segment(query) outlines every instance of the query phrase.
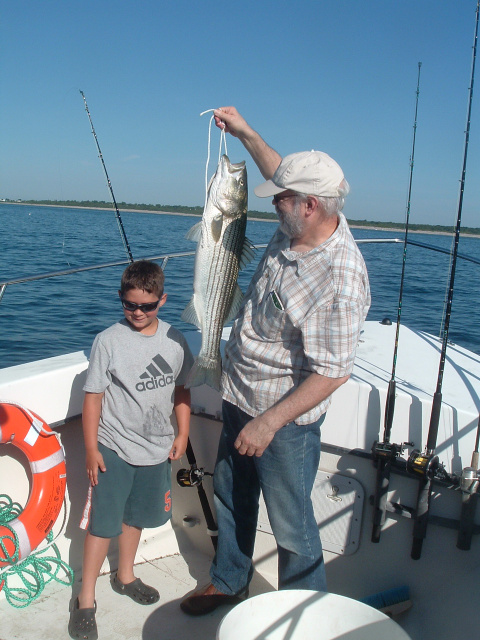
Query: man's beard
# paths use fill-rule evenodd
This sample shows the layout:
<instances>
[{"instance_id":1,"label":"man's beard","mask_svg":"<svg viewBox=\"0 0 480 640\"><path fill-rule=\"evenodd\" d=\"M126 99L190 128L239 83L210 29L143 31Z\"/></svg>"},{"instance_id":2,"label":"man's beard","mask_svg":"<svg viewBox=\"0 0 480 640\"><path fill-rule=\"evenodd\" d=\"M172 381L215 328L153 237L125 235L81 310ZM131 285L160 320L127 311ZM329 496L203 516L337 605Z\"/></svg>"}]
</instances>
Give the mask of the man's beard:
<instances>
[{"instance_id":1,"label":"man's beard","mask_svg":"<svg viewBox=\"0 0 480 640\"><path fill-rule=\"evenodd\" d=\"M301 237L305 229L305 222L300 219L300 203L296 202L293 211L287 213L283 212L277 211L280 223L280 229L285 235L291 239L297 239Z\"/></svg>"}]
</instances>

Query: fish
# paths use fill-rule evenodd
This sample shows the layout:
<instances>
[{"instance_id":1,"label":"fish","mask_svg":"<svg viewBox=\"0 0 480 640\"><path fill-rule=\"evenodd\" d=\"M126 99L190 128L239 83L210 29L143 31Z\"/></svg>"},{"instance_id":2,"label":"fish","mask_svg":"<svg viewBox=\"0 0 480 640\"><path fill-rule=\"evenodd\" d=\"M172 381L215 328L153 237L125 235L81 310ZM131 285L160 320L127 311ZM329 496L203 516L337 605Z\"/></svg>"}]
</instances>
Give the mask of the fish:
<instances>
[{"instance_id":1,"label":"fish","mask_svg":"<svg viewBox=\"0 0 480 640\"><path fill-rule=\"evenodd\" d=\"M201 348L186 381L187 388L206 384L219 391L222 371L220 348L221 336L224 325L237 315L243 300L243 294L237 282L239 271L254 258L254 247L246 236L248 196L246 162L231 163L228 156L223 154L208 187L206 201L201 221L192 227L186 235L187 239L198 242L195 257L192 298L182 313L182 320L198 327L201 331Z\"/></svg>"}]
</instances>

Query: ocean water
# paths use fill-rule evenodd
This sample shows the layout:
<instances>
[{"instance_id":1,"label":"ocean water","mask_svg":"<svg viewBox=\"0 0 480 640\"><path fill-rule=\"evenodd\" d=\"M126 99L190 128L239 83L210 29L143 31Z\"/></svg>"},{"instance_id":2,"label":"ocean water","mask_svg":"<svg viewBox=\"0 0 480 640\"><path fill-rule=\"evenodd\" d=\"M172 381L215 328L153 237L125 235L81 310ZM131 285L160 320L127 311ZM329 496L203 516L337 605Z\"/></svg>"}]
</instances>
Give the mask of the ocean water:
<instances>
[{"instance_id":1,"label":"ocean water","mask_svg":"<svg viewBox=\"0 0 480 640\"><path fill-rule=\"evenodd\" d=\"M117 293L124 265L8 286L0 303L0 368L89 348L96 334L123 316ZM2 238L0 265L0 281L84 266L126 260L126 255L113 211L0 204L0 226ZM406 274L402 307L402 324L438 335L442 326L445 296L450 270L449 256L410 245L407 251ZM400 238L402 242L397 244L360 244L368 268L372 292L372 305L367 319L380 321L386 317L396 320L403 253L403 236L400 232L360 229L352 229L355 238ZM135 260L173 252L194 251L196 245L185 239L185 233L200 219L196 217L122 212L123 225ZM460 260L457 267L449 340L480 354L480 324L475 316L480 304L479 278L480 266ZM160 312L161 317L184 332L195 328L179 319L192 294L194 258L170 258L165 270L167 302ZM275 230L275 222L248 221L247 234L254 244L266 244ZM451 237L423 234L411 234L410 239L449 249L452 243ZM459 251L465 255L479 256L480 238L461 237ZM261 255L259 249L256 260L240 273L239 284L245 290Z\"/></svg>"}]
</instances>

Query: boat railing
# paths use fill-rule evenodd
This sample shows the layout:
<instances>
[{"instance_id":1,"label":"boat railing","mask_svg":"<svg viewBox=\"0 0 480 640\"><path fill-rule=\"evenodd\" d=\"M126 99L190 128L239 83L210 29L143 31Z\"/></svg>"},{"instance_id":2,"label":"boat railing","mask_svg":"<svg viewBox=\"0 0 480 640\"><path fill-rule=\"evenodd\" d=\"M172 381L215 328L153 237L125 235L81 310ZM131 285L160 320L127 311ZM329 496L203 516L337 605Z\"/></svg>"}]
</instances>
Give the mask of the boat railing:
<instances>
[{"instance_id":1,"label":"boat railing","mask_svg":"<svg viewBox=\"0 0 480 640\"><path fill-rule=\"evenodd\" d=\"M131 262L127 259L109 262L83 266L55 271L13 278L0 282L0 301L1 301L7 286L28 282L68 275L89 271L127 265ZM140 258L151 261L162 261L161 267L164 269L170 259L174 259L195 256L195 250L162 254L155 256ZM357 244L404 244L406 240L398 238L367 238L363 239L356 239ZM449 255L452 250L442 247L408 239L407 244ZM458 253L458 258L480 265L480 259L463 254ZM255 244L255 249L264 249L268 244Z\"/></svg>"},{"instance_id":2,"label":"boat railing","mask_svg":"<svg viewBox=\"0 0 480 640\"><path fill-rule=\"evenodd\" d=\"M38 274L13 278L0 282L0 302L7 286L34 281L79 273L113 267L124 266L130 264L130 260L126 259L110 262L83 266L51 272L46 272ZM168 261L172 258L178 258L187 257L195 255L195 251L187 251L185 252L177 252L142 258L149 261L162 261L161 267L164 269ZM264 247L267 245L257 245L258 247L262 246Z\"/></svg>"}]
</instances>

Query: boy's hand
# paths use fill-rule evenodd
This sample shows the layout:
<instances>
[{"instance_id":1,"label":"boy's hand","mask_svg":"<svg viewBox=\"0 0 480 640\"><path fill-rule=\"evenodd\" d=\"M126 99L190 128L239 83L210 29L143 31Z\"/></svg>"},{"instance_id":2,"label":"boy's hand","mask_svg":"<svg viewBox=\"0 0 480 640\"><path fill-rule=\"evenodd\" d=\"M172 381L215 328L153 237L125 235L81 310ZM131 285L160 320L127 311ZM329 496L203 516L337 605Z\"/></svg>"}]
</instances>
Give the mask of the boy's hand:
<instances>
[{"instance_id":1,"label":"boy's hand","mask_svg":"<svg viewBox=\"0 0 480 640\"><path fill-rule=\"evenodd\" d=\"M87 451L86 458L86 464L87 474L89 479L92 486L98 485L98 469L102 472L106 472L106 467L104 463L103 457L98 450L94 451Z\"/></svg>"},{"instance_id":2,"label":"boy's hand","mask_svg":"<svg viewBox=\"0 0 480 640\"><path fill-rule=\"evenodd\" d=\"M171 450L168 457L172 460L177 460L181 458L185 453L187 446L188 436L182 435L177 435L173 443Z\"/></svg>"}]
</instances>

